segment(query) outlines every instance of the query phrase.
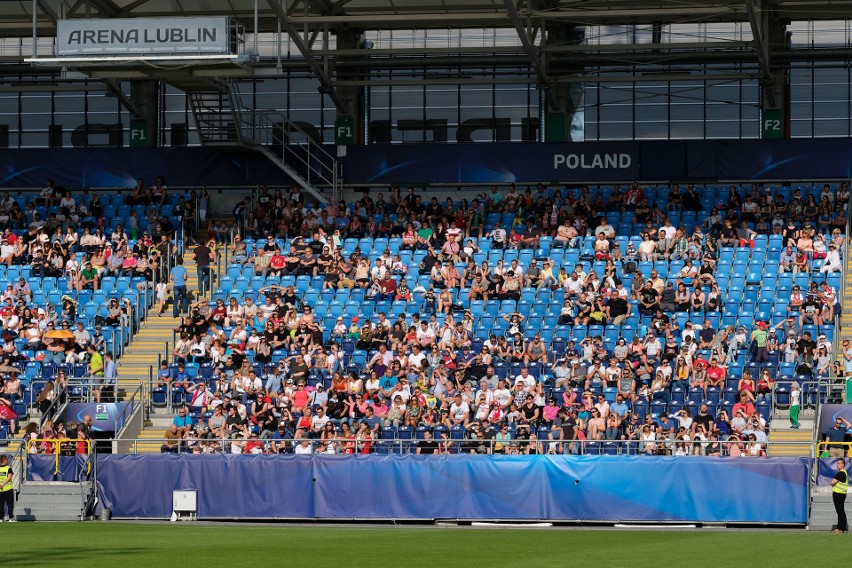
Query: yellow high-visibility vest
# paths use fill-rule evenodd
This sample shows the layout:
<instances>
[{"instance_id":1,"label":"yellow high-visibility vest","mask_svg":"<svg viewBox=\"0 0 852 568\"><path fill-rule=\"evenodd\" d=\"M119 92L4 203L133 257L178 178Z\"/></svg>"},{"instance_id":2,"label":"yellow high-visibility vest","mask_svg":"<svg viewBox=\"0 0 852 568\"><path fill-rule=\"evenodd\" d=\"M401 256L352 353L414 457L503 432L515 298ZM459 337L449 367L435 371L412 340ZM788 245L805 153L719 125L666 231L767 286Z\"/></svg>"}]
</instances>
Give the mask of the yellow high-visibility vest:
<instances>
[{"instance_id":1,"label":"yellow high-visibility vest","mask_svg":"<svg viewBox=\"0 0 852 568\"><path fill-rule=\"evenodd\" d=\"M0 488L0 492L4 492L9 491L13 489L13 483L10 475L8 479ZM11 466L5 465L7 466L0 466L0 479L5 479L10 474L11 470Z\"/></svg>"},{"instance_id":2,"label":"yellow high-visibility vest","mask_svg":"<svg viewBox=\"0 0 852 568\"><path fill-rule=\"evenodd\" d=\"M838 481L833 487L833 492L836 493L846 494L848 491L848 474L845 469L838 470L844 473L847 481Z\"/></svg>"}]
</instances>

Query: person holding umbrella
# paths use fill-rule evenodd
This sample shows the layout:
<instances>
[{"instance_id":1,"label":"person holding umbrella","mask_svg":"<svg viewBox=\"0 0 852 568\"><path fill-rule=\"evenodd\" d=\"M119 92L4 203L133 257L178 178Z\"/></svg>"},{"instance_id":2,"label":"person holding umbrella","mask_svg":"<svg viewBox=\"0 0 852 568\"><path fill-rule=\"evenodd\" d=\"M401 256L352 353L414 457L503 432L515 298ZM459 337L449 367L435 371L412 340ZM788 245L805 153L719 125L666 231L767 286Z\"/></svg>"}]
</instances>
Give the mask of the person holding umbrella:
<instances>
[{"instance_id":1,"label":"person holding umbrella","mask_svg":"<svg viewBox=\"0 0 852 568\"><path fill-rule=\"evenodd\" d=\"M52 363L58 366L65 363L66 355L66 349L65 340L73 338L73 332L67 329L56 329L54 322L47 323L47 330L43 336L44 342L46 346L47 353L42 363L46 365Z\"/></svg>"}]
</instances>

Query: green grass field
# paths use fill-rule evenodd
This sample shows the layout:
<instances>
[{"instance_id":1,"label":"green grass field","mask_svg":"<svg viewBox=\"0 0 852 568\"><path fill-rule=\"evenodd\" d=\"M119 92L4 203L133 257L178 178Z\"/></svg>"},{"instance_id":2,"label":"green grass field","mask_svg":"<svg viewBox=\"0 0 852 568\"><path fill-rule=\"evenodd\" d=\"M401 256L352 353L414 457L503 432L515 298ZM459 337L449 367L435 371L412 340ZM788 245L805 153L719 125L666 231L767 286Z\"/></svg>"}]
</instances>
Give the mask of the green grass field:
<instances>
[{"instance_id":1,"label":"green grass field","mask_svg":"<svg viewBox=\"0 0 852 568\"><path fill-rule=\"evenodd\" d=\"M832 551L850 550L850 536L792 530L717 530L713 529L638 531L631 530L543 529L418 528L406 527L343 528L320 526L260 526L241 524L194 525L189 523L155 524L119 522L59 523L20 523L0 526L4 542L1 558L4 566L72 567L83 566L156 567L235 566L323 566L371 568L412 566L523 567L575 566L584 561L596 566L629 566L633 568L679 566L719 568L720 560L783 566L804 565Z\"/></svg>"}]
</instances>

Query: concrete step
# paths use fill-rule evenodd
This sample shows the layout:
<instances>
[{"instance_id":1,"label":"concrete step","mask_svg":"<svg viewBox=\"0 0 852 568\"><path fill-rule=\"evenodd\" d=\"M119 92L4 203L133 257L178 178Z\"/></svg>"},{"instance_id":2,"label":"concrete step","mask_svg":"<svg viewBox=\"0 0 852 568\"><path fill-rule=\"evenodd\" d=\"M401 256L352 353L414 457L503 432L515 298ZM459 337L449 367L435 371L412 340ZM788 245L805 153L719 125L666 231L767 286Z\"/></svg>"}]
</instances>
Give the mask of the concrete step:
<instances>
[{"instance_id":1,"label":"concrete step","mask_svg":"<svg viewBox=\"0 0 852 568\"><path fill-rule=\"evenodd\" d=\"M153 346L153 345L135 349L132 347L126 351L124 356L120 359L126 362L125 360L133 361L133 357L145 356L146 355L152 355L156 358L157 353L162 353L166 345L171 345L170 341L162 340L157 342L157 347Z\"/></svg>"},{"instance_id":2,"label":"concrete step","mask_svg":"<svg viewBox=\"0 0 852 568\"><path fill-rule=\"evenodd\" d=\"M814 419L813 415L800 415L799 420L800 428L797 429L793 429L788 416L774 418L770 425L772 432L779 431L804 431L812 429L814 424Z\"/></svg>"},{"instance_id":3,"label":"concrete step","mask_svg":"<svg viewBox=\"0 0 852 568\"><path fill-rule=\"evenodd\" d=\"M119 384L122 378L128 378L134 380L143 379L147 380L148 374L148 369L149 365L153 366L156 372L156 360L148 364L135 364L125 367L119 367Z\"/></svg>"},{"instance_id":4,"label":"concrete step","mask_svg":"<svg viewBox=\"0 0 852 568\"><path fill-rule=\"evenodd\" d=\"M150 329L161 329L170 326L177 327L180 323L180 318L172 317L171 312L166 312L161 315L154 314L147 319L143 327L141 328L140 333Z\"/></svg>"},{"instance_id":5,"label":"concrete step","mask_svg":"<svg viewBox=\"0 0 852 568\"><path fill-rule=\"evenodd\" d=\"M811 453L811 446L807 444L798 445L794 444L779 446L770 446L767 451L767 454L773 456L808 457Z\"/></svg>"},{"instance_id":6,"label":"concrete step","mask_svg":"<svg viewBox=\"0 0 852 568\"><path fill-rule=\"evenodd\" d=\"M163 410L158 414L153 414L149 415L150 427L155 428L165 429L169 427L173 421L176 414L176 411L172 413Z\"/></svg>"},{"instance_id":7,"label":"concrete step","mask_svg":"<svg viewBox=\"0 0 852 568\"><path fill-rule=\"evenodd\" d=\"M161 448L163 444L162 438L157 440L145 441L140 441L134 444L133 449L136 453L141 454L152 454L161 453Z\"/></svg>"},{"instance_id":8,"label":"concrete step","mask_svg":"<svg viewBox=\"0 0 852 568\"><path fill-rule=\"evenodd\" d=\"M821 530L826 531L830 530L835 526L837 519L830 490L826 493L825 489L812 493L811 511L809 525L809 530ZM847 516L852 515L852 506L847 498L846 505Z\"/></svg>"},{"instance_id":9,"label":"concrete step","mask_svg":"<svg viewBox=\"0 0 852 568\"><path fill-rule=\"evenodd\" d=\"M138 379L147 379L148 375L148 365L135 364L128 367L120 367L119 385L123 379L131 379L134 381ZM157 367L155 363L150 364L155 367Z\"/></svg>"},{"instance_id":10,"label":"concrete step","mask_svg":"<svg viewBox=\"0 0 852 568\"><path fill-rule=\"evenodd\" d=\"M144 351L148 349L162 349L164 343L172 341L172 330L175 329L170 327L161 329L146 329L143 333L137 334L132 345L133 351Z\"/></svg>"},{"instance_id":11,"label":"concrete step","mask_svg":"<svg viewBox=\"0 0 852 568\"><path fill-rule=\"evenodd\" d=\"M145 338L135 341L133 345L132 354L140 354L150 352L157 353L163 351L165 344L171 345L171 338L166 339L162 337L162 334L149 339Z\"/></svg>"},{"instance_id":12,"label":"concrete step","mask_svg":"<svg viewBox=\"0 0 852 568\"><path fill-rule=\"evenodd\" d=\"M88 498L92 488L92 482L75 483L71 482L24 482L18 495L15 512L17 520L26 521L80 521L84 514L84 499Z\"/></svg>"},{"instance_id":13,"label":"concrete step","mask_svg":"<svg viewBox=\"0 0 852 568\"><path fill-rule=\"evenodd\" d=\"M157 365L157 353L141 353L131 355L129 359L124 366L119 366L119 370L122 371L134 365L147 368L148 365Z\"/></svg>"},{"instance_id":14,"label":"concrete step","mask_svg":"<svg viewBox=\"0 0 852 568\"><path fill-rule=\"evenodd\" d=\"M123 384L138 384L140 380L147 382L149 377L148 363L142 368L132 368L128 369L119 367L119 380L118 384L122 384L121 379L124 378L129 382ZM156 379L156 373L157 371L156 360L149 364L154 367L152 377Z\"/></svg>"},{"instance_id":15,"label":"concrete step","mask_svg":"<svg viewBox=\"0 0 852 568\"><path fill-rule=\"evenodd\" d=\"M769 439L773 441L811 441L813 438L812 433L812 429L808 428L808 429L803 428L796 430L789 429L783 430L772 430Z\"/></svg>"},{"instance_id":16,"label":"concrete step","mask_svg":"<svg viewBox=\"0 0 852 568\"><path fill-rule=\"evenodd\" d=\"M147 326L138 332L134 340L133 346L138 342L148 342L156 340L163 341L172 341L174 330L176 330L179 324L176 320L174 325L170 324L166 326Z\"/></svg>"},{"instance_id":17,"label":"concrete step","mask_svg":"<svg viewBox=\"0 0 852 568\"><path fill-rule=\"evenodd\" d=\"M792 430L789 420L789 414L784 412L785 416L776 416L772 422L769 437L770 442L784 442L784 445L769 445L768 453L773 456L811 456L811 444L813 437L813 417L809 415L800 416L801 428Z\"/></svg>"},{"instance_id":18,"label":"concrete step","mask_svg":"<svg viewBox=\"0 0 852 568\"><path fill-rule=\"evenodd\" d=\"M22 440L19 438L10 438L1 442L0 443L0 453L10 456L16 455L19 449L22 444Z\"/></svg>"}]
</instances>

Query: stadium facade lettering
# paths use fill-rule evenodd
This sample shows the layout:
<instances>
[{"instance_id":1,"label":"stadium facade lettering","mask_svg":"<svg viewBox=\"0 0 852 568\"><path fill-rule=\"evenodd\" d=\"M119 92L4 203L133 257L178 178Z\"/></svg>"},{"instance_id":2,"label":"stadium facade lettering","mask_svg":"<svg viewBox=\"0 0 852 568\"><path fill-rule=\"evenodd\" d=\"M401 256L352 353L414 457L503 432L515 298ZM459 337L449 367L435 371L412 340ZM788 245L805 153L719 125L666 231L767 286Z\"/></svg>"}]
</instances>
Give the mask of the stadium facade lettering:
<instances>
[{"instance_id":1,"label":"stadium facade lettering","mask_svg":"<svg viewBox=\"0 0 852 568\"><path fill-rule=\"evenodd\" d=\"M126 44L124 45L159 43L186 43L213 42L217 41L217 29L208 27L184 28L167 27L154 29L97 29L75 30L69 34L68 45Z\"/></svg>"},{"instance_id":2,"label":"stadium facade lettering","mask_svg":"<svg viewBox=\"0 0 852 568\"><path fill-rule=\"evenodd\" d=\"M72 19L57 21L57 56L85 56L92 57L157 54L215 54L230 53L228 33L230 20L226 17L197 17L177 18L101 19Z\"/></svg>"},{"instance_id":3,"label":"stadium facade lettering","mask_svg":"<svg viewBox=\"0 0 852 568\"><path fill-rule=\"evenodd\" d=\"M632 158L630 154L624 153L602 153L587 154L583 153L571 154L557 154L553 154L553 169L559 169L561 166L569 169L627 169L631 167L632 163Z\"/></svg>"}]
</instances>

